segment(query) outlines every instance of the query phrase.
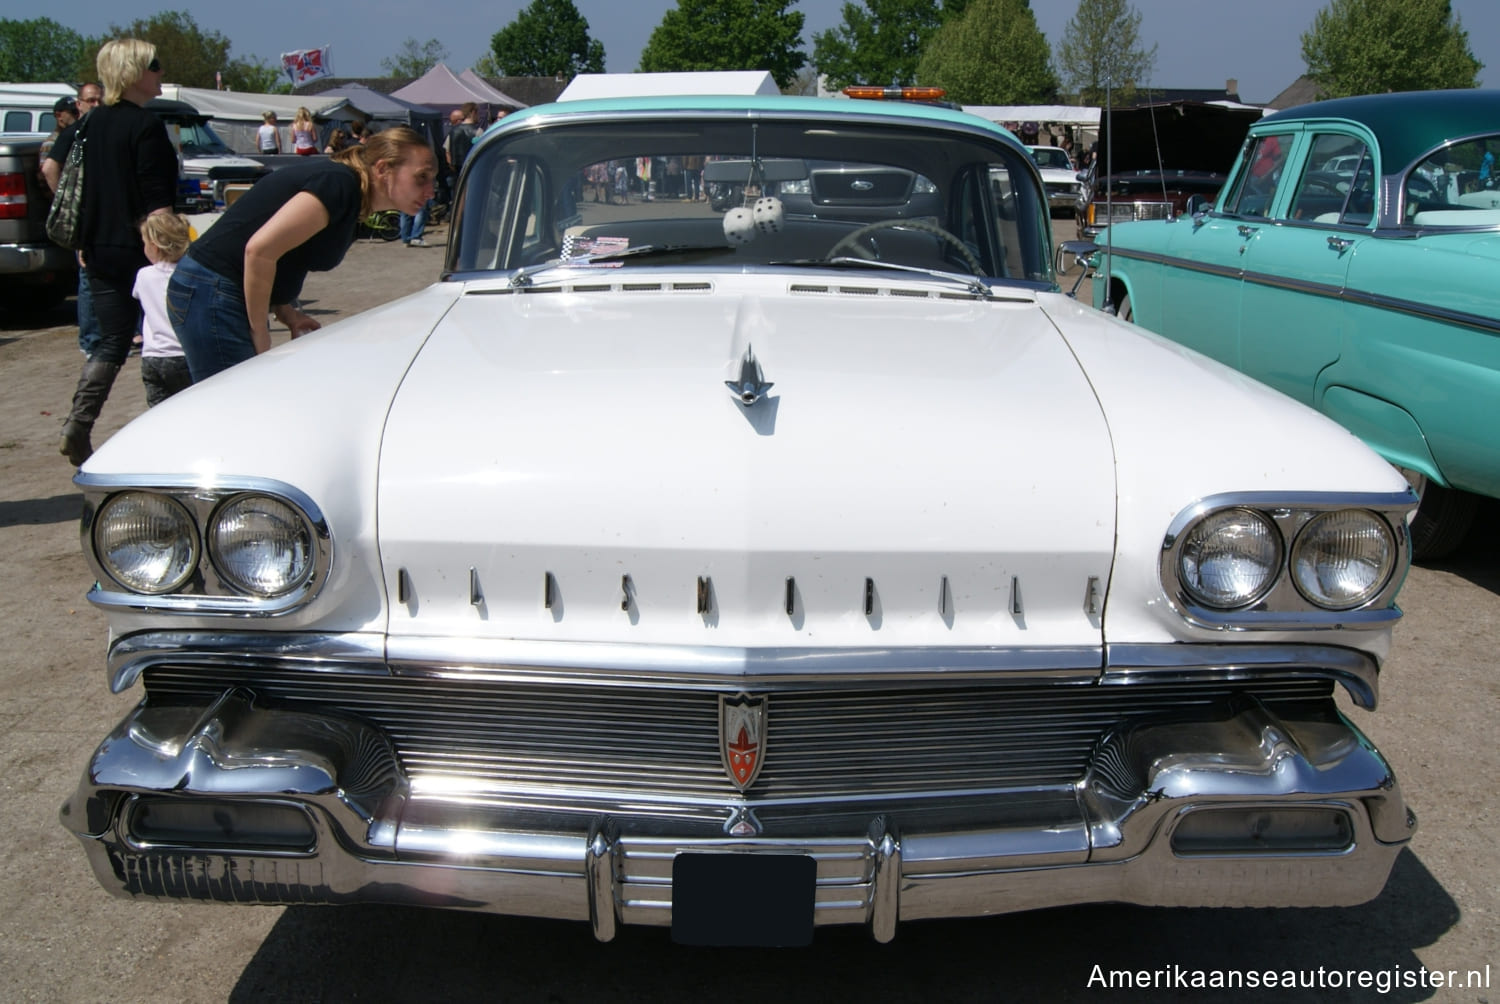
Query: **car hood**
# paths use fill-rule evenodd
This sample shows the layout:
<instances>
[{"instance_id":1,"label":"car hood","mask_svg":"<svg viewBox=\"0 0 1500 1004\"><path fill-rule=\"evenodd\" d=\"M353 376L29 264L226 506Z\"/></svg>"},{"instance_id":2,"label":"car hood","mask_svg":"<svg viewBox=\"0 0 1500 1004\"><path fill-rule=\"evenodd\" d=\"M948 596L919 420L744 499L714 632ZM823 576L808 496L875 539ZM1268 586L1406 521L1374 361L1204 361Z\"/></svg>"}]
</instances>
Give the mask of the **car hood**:
<instances>
[{"instance_id":1,"label":"car hood","mask_svg":"<svg viewBox=\"0 0 1500 1004\"><path fill-rule=\"evenodd\" d=\"M1250 127L1263 116L1263 109L1223 104L1178 101L1122 109L1117 108L1101 118L1098 143L1100 169L1117 173L1147 170L1227 172L1233 164Z\"/></svg>"},{"instance_id":2,"label":"car hood","mask_svg":"<svg viewBox=\"0 0 1500 1004\"><path fill-rule=\"evenodd\" d=\"M1100 598L1113 555L1115 483L1108 429L1087 381L1065 343L1029 296L1010 302L939 298L938 289L894 291L870 284L789 286L784 276L716 280L517 293L500 286L472 286L437 326L408 371L390 411L379 464L379 545L391 600L390 636L477 637L747 646L1100 645ZM771 389L747 408L725 384L740 379L752 351Z\"/></svg>"}]
</instances>

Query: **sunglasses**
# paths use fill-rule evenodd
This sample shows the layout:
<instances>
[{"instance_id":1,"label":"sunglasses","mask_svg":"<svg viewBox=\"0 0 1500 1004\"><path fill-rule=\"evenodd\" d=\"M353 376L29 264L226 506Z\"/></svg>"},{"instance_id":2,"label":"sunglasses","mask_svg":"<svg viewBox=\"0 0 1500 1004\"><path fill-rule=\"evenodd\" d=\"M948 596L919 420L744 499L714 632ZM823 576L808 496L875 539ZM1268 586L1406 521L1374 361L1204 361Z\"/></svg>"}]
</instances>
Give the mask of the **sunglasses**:
<instances>
[{"instance_id":1,"label":"sunglasses","mask_svg":"<svg viewBox=\"0 0 1500 1004\"><path fill-rule=\"evenodd\" d=\"M159 58L153 58L146 68L148 71L155 72L161 72L162 68Z\"/></svg>"}]
</instances>

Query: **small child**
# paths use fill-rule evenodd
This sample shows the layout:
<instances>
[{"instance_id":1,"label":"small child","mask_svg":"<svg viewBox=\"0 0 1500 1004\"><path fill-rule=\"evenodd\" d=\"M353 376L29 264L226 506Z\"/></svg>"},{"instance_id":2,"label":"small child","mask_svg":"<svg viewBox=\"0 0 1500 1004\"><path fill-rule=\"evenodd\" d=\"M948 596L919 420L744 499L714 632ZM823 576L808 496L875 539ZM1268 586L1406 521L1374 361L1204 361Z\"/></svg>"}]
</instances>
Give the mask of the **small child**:
<instances>
[{"instance_id":1,"label":"small child","mask_svg":"<svg viewBox=\"0 0 1500 1004\"><path fill-rule=\"evenodd\" d=\"M142 330L141 373L149 406L153 407L193 383L187 361L167 314L166 293L169 278L188 248L191 238L190 224L185 217L174 213L160 213L147 216L140 226L146 256L151 264L138 271L132 294L141 303L143 315Z\"/></svg>"}]
</instances>

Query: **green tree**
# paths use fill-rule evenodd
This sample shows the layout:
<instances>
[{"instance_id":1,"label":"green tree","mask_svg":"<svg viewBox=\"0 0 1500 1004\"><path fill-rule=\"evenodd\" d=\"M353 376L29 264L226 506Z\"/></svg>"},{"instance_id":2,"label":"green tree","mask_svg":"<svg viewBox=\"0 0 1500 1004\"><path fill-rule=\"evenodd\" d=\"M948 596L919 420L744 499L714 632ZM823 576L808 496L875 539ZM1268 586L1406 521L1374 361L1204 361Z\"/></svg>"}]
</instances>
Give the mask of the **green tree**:
<instances>
[{"instance_id":1,"label":"green tree","mask_svg":"<svg viewBox=\"0 0 1500 1004\"><path fill-rule=\"evenodd\" d=\"M0 19L0 80L15 82L62 82L75 83L83 80L75 73L84 54L86 41L79 33L45 17L31 20Z\"/></svg>"},{"instance_id":2,"label":"green tree","mask_svg":"<svg viewBox=\"0 0 1500 1004\"><path fill-rule=\"evenodd\" d=\"M291 93L294 89L279 66L252 59L233 59L223 73L223 86L230 90L248 93Z\"/></svg>"},{"instance_id":3,"label":"green tree","mask_svg":"<svg viewBox=\"0 0 1500 1004\"><path fill-rule=\"evenodd\" d=\"M95 61L99 47L107 40L117 38L139 38L154 45L168 81L185 86L211 88L216 86L215 74L228 70L231 65L229 39L220 33L201 29L189 11L162 11L148 18L138 19L125 26L111 24L104 38L92 40L87 47L86 63L80 67L80 80L97 80Z\"/></svg>"},{"instance_id":4,"label":"green tree","mask_svg":"<svg viewBox=\"0 0 1500 1004\"><path fill-rule=\"evenodd\" d=\"M605 51L602 43L589 35L589 24L571 0L534 0L511 23L493 35L491 42L492 67L496 76L575 76L580 73L601 73L605 66Z\"/></svg>"},{"instance_id":5,"label":"green tree","mask_svg":"<svg viewBox=\"0 0 1500 1004\"><path fill-rule=\"evenodd\" d=\"M971 0L964 13L941 26L926 44L916 70L920 84L943 87L949 100L962 104L1035 104L1055 100L1058 86L1047 43L1026 0Z\"/></svg>"},{"instance_id":6,"label":"green tree","mask_svg":"<svg viewBox=\"0 0 1500 1004\"><path fill-rule=\"evenodd\" d=\"M395 56L381 59L381 67L389 77L421 77L449 55L448 50L435 38L419 44L414 37L408 37L402 44Z\"/></svg>"},{"instance_id":7,"label":"green tree","mask_svg":"<svg viewBox=\"0 0 1500 1004\"><path fill-rule=\"evenodd\" d=\"M781 89L792 85L808 58L800 48L804 14L788 10L797 0L678 0L677 6L667 11L640 55L640 72L739 70L761 70L769 72Z\"/></svg>"},{"instance_id":8,"label":"green tree","mask_svg":"<svg viewBox=\"0 0 1500 1004\"><path fill-rule=\"evenodd\" d=\"M1148 82L1155 60L1157 47L1153 44L1149 50L1141 48L1139 30L1141 16L1127 0L1080 0L1075 14L1065 27L1057 58L1062 76L1083 104L1104 105L1107 84L1126 102L1132 97L1136 84Z\"/></svg>"},{"instance_id":9,"label":"green tree","mask_svg":"<svg viewBox=\"0 0 1500 1004\"><path fill-rule=\"evenodd\" d=\"M846 3L842 7L843 19L840 26L815 34L812 62L826 79L826 87L835 91L852 84L907 85L926 83L918 78L917 67L923 46L944 22L963 13L969 0L946 0L941 4L925 0L863 0L862 4Z\"/></svg>"},{"instance_id":10,"label":"green tree","mask_svg":"<svg viewBox=\"0 0 1500 1004\"><path fill-rule=\"evenodd\" d=\"M1323 97L1339 97L1381 92L1476 87L1483 64L1471 52L1467 34L1448 0L1332 0L1314 16L1311 28L1300 37L1308 75Z\"/></svg>"}]
</instances>

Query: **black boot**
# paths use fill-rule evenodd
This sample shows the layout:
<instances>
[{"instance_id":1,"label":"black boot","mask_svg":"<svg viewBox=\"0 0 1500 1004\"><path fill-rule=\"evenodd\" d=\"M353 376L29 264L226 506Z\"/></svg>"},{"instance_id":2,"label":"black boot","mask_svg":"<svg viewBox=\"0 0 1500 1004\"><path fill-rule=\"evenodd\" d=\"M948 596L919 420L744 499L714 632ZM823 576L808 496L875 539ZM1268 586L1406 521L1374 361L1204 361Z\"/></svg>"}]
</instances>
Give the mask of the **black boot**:
<instances>
[{"instance_id":1,"label":"black boot","mask_svg":"<svg viewBox=\"0 0 1500 1004\"><path fill-rule=\"evenodd\" d=\"M76 466L86 461L93 453L90 437L92 428L108 396L121 365L95 361L91 359L84 364L72 404L72 409L63 428L59 448L60 453Z\"/></svg>"}]
</instances>

